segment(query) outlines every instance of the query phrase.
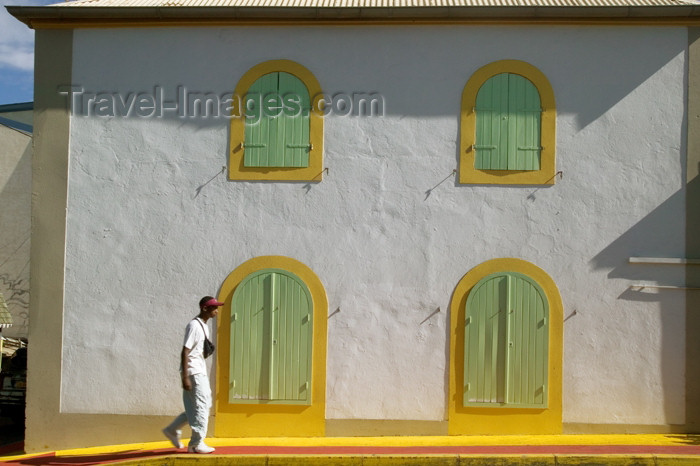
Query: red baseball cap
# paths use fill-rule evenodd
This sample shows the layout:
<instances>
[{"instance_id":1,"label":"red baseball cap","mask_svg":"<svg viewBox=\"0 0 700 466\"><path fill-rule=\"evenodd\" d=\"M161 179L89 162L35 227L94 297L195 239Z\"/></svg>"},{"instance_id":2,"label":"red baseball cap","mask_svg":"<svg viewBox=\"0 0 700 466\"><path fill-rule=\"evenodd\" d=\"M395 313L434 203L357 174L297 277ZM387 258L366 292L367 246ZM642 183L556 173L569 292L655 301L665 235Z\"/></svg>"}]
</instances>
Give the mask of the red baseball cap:
<instances>
[{"instance_id":1,"label":"red baseball cap","mask_svg":"<svg viewBox=\"0 0 700 466\"><path fill-rule=\"evenodd\" d=\"M202 306L206 307L215 306L223 306L225 303L217 301L215 298L212 298L205 302L204 302Z\"/></svg>"}]
</instances>

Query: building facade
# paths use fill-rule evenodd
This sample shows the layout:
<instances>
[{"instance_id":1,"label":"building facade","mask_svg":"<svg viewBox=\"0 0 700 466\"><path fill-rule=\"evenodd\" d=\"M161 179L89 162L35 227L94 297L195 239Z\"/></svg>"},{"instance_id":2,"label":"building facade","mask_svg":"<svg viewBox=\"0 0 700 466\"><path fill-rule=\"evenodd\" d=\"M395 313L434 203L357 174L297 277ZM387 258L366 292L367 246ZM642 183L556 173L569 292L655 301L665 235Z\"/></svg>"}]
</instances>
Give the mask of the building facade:
<instances>
[{"instance_id":1,"label":"building facade","mask_svg":"<svg viewBox=\"0 0 700 466\"><path fill-rule=\"evenodd\" d=\"M616 7L507 7L343 8L210 6L158 6L145 0L139 9L114 0L9 9L36 30L35 158L33 163L32 290L26 446L28 450L158 440L162 424L181 408L177 368L183 328L196 313L199 295L214 294L227 303L217 320L217 353L211 368L215 402L212 434L219 437L316 435L696 432L697 369L691 364L697 350L686 338L697 330L696 303L696 207L699 65L695 6L677 2L620 4Z\"/></svg>"},{"instance_id":2,"label":"building facade","mask_svg":"<svg viewBox=\"0 0 700 466\"><path fill-rule=\"evenodd\" d=\"M0 152L0 245L0 292L3 296L11 323L1 331L4 336L15 338L26 338L28 334L29 304L29 276L31 217L31 178L32 127L33 103L23 103L0 105L0 138L3 142Z\"/></svg>"}]
</instances>

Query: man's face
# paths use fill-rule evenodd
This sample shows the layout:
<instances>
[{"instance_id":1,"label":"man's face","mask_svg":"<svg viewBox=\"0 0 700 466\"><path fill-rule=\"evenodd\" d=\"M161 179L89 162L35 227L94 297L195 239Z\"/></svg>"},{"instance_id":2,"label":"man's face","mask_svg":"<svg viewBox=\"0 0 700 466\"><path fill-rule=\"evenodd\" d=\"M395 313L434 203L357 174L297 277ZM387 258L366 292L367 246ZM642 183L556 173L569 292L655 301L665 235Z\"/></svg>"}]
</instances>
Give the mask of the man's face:
<instances>
[{"instance_id":1,"label":"man's face","mask_svg":"<svg viewBox=\"0 0 700 466\"><path fill-rule=\"evenodd\" d=\"M205 312L208 316L210 318L216 317L217 314L218 316L218 306L205 306L204 309Z\"/></svg>"}]
</instances>

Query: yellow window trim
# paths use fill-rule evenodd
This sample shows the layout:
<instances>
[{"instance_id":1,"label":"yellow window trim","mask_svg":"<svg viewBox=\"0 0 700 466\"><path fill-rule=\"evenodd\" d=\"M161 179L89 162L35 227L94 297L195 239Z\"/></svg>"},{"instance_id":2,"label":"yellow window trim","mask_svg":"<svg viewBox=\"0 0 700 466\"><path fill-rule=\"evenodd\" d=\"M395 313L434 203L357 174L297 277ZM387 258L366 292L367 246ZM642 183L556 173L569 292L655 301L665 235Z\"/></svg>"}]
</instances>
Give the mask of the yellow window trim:
<instances>
[{"instance_id":1,"label":"yellow window trim","mask_svg":"<svg viewBox=\"0 0 700 466\"><path fill-rule=\"evenodd\" d=\"M325 436L326 357L328 301L323 284L315 273L306 265L292 258L281 256L261 256L246 261L234 270L224 281L217 299L225 303L217 319L218 326L216 360L215 437L268 437L291 436ZM291 272L303 281L309 289L313 303L312 383L311 405L288 404L232 404L228 402L229 383L230 331L230 311L234 290L250 274L265 269L282 269Z\"/></svg>"},{"instance_id":2,"label":"yellow window trim","mask_svg":"<svg viewBox=\"0 0 700 466\"><path fill-rule=\"evenodd\" d=\"M229 180L276 181L321 181L323 169L323 111L318 101L322 96L322 91L319 83L310 71L298 63L288 60L273 60L258 64L246 72L239 81L235 89L230 130L229 161ZM301 168L289 167L244 167L243 146L245 130L244 120L240 106L242 100L253 83L262 76L274 72L286 72L293 75L302 81L309 91L312 107L310 115L309 130L311 149L309 153L309 166Z\"/></svg>"},{"instance_id":3,"label":"yellow window trim","mask_svg":"<svg viewBox=\"0 0 700 466\"><path fill-rule=\"evenodd\" d=\"M530 262L513 258L501 258L487 261L470 270L460 281L454 291L450 305L450 347L448 417L448 435L505 435L528 434L560 434L562 430L562 362L563 340L563 306L557 286L550 276L543 270ZM463 396L462 390L464 351L464 325L466 301L470 292L480 280L489 275L504 272L516 272L530 277L542 288L548 301L549 308L548 407L543 409L495 407L464 407L462 402Z\"/></svg>"},{"instance_id":4,"label":"yellow window trim","mask_svg":"<svg viewBox=\"0 0 700 466\"><path fill-rule=\"evenodd\" d=\"M550 185L555 183L556 108L553 89L545 75L534 66L522 61L514 60L501 60L484 66L475 72L468 81L462 95L460 133L459 182L465 184L505 184ZM528 171L494 170L475 170L475 152L472 148L476 141L476 114L474 110L478 91L489 78L499 73L512 73L520 75L531 81L539 91L543 110L541 117L541 137L540 170Z\"/></svg>"}]
</instances>

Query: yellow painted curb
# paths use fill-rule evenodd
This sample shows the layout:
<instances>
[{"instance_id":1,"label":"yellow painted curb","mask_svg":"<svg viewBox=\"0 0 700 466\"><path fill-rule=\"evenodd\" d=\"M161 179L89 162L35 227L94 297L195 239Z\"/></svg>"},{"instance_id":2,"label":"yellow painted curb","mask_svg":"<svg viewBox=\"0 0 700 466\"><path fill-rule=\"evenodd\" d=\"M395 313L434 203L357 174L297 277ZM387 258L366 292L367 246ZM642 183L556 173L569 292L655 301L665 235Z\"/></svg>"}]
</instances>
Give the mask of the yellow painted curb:
<instances>
[{"instance_id":1,"label":"yellow painted curb","mask_svg":"<svg viewBox=\"0 0 700 466\"><path fill-rule=\"evenodd\" d=\"M208 438L207 443L214 447L237 446L287 446L310 447L354 446L373 447L469 446L578 445L602 445L606 446L625 445L669 446L690 445L700 445L700 435L682 434L636 434L634 435L524 435L502 436L417 436L395 437L316 437L302 438L292 437L270 438ZM76 449L59 450L55 452L56 457L114 454L131 451L169 449L172 445L166 440L154 442L101 446ZM656 455L658 461L664 461L664 465L680 464L684 465L695 464L700 465L700 457L691 455L687 457L680 455ZM40 456L42 452L28 455L0 456L0 462L13 461ZM184 457L191 458L191 455L178 455L168 454L159 460ZM142 464L150 460L144 458L136 462ZM263 458L276 455L259 455ZM187 439L183 439L183 443L187 445ZM677 459L678 463L669 462ZM295 455L283 456L287 458Z\"/></svg>"},{"instance_id":2,"label":"yellow painted curb","mask_svg":"<svg viewBox=\"0 0 700 466\"><path fill-rule=\"evenodd\" d=\"M130 466L150 465L167 466L220 466L234 464L244 466L295 466L299 465L322 466L477 466L541 466L570 465L603 466L690 466L699 464L698 456L689 455L629 455L508 455L372 455L368 456L290 455L177 455L125 461L111 464Z\"/></svg>"}]
</instances>

